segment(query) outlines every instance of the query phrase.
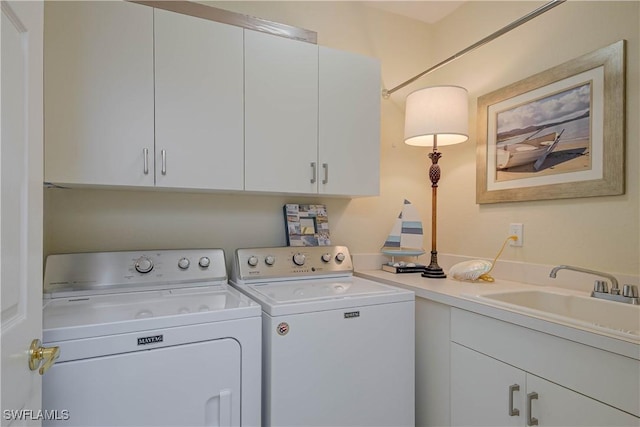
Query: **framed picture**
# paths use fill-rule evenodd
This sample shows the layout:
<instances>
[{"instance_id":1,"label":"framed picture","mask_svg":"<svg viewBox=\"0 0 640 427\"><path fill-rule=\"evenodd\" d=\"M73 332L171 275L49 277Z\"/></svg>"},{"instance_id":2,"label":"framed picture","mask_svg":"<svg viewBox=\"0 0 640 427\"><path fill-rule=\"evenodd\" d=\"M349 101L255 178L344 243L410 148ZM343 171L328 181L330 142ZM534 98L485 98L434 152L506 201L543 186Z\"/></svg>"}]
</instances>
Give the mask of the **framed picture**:
<instances>
[{"instance_id":1,"label":"framed picture","mask_svg":"<svg viewBox=\"0 0 640 427\"><path fill-rule=\"evenodd\" d=\"M284 211L287 241L287 246L326 246L330 245L328 217L325 205L300 204L286 204L283 209Z\"/></svg>"},{"instance_id":2,"label":"framed picture","mask_svg":"<svg viewBox=\"0 0 640 427\"><path fill-rule=\"evenodd\" d=\"M610 45L478 98L478 123L476 201L480 204L505 202L617 195L624 194L625 98L625 40Z\"/></svg>"}]
</instances>

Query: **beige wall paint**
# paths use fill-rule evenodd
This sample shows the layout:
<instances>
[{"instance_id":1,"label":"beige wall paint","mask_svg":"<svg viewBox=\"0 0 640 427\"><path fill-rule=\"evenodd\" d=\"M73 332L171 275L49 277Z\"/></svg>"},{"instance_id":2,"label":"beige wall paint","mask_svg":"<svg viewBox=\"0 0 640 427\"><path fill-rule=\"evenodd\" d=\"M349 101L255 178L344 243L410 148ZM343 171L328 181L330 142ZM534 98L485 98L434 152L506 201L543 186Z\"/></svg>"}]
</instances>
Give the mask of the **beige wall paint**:
<instances>
[{"instance_id":1,"label":"beige wall paint","mask_svg":"<svg viewBox=\"0 0 640 427\"><path fill-rule=\"evenodd\" d=\"M470 93L470 142L443 148L443 175L439 190L438 252L491 258L507 235L509 222L525 223L525 243L523 248L507 248L502 258L542 264L566 263L632 275L639 275L640 252L639 181L640 152L638 144L640 14L638 1L596 2L570 1L503 37L394 94L390 100L382 100L381 196L349 200L275 195L197 194L162 192L46 189L45 194L45 253L160 248L223 247L229 256L236 247L285 245L282 205L286 203L325 203L328 208L333 244L347 244L353 252L378 252L405 198L417 205L425 223L425 248L430 247L430 197L427 150L402 144L404 99L410 91L434 84L455 84L467 87ZM623 196L476 206L475 200L476 97L623 38L628 40L627 77L627 193ZM541 2L468 2L440 23L431 26L368 7L359 2L242 2L211 2L214 6L317 31L319 44L374 56L382 60L382 86L392 87L485 36L539 6Z\"/></svg>"}]
</instances>

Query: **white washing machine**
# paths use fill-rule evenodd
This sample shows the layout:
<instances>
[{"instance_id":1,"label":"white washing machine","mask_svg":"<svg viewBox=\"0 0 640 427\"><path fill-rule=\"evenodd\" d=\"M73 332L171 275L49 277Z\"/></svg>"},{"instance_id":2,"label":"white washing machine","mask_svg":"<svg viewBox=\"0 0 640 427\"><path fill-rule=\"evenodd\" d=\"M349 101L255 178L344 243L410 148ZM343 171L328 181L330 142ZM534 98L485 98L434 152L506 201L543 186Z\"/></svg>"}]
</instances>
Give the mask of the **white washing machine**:
<instances>
[{"instance_id":1,"label":"white washing machine","mask_svg":"<svg viewBox=\"0 0 640 427\"><path fill-rule=\"evenodd\" d=\"M290 247L238 249L235 255L231 284L261 304L263 315L263 425L276 427L289 426L414 426L415 415L414 378L415 366L414 293L353 276L352 261L347 248L342 246L327 247Z\"/></svg>"},{"instance_id":2,"label":"white washing machine","mask_svg":"<svg viewBox=\"0 0 640 427\"><path fill-rule=\"evenodd\" d=\"M43 377L43 409L55 419L43 421L46 426L260 426L261 314L260 306L228 285L223 251L219 249L169 250L51 255L47 258L45 270L43 318L43 341L45 346L59 346L61 356Z\"/></svg>"}]
</instances>

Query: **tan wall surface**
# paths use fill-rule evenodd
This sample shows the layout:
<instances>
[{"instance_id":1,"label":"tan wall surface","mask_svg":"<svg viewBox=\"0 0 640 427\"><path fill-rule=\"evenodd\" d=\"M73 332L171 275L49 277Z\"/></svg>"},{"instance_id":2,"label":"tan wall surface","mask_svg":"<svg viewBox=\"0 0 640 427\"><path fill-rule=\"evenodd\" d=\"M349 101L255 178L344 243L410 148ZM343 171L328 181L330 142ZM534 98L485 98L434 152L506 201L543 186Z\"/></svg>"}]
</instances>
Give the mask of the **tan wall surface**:
<instances>
[{"instance_id":1,"label":"tan wall surface","mask_svg":"<svg viewBox=\"0 0 640 427\"><path fill-rule=\"evenodd\" d=\"M430 194L427 149L405 146L403 139L404 97L413 90L436 84L455 84L468 88L470 95L470 139L467 143L441 148L443 176L439 188L438 252L492 258L507 236L509 222L524 222L524 247L506 249L502 258L541 264L570 264L638 276L640 260L639 117L640 3L636 1L569 1L531 22L413 84L382 101L381 196L350 200L313 197L94 190L71 190L49 189L45 191L45 254L65 252L162 248L223 247L229 257L237 247L285 245L283 203L325 203L328 209L332 243L348 245L354 253L378 252L405 198L417 205L425 225L425 249L430 246ZM623 196L481 205L475 203L476 104L479 96L621 39L627 39L627 97L626 168L627 192ZM429 25L368 7L360 2L214 2L214 6L317 31L319 44L374 56L382 60L382 86L391 88L543 4L539 2L468 2L442 21Z\"/></svg>"}]
</instances>

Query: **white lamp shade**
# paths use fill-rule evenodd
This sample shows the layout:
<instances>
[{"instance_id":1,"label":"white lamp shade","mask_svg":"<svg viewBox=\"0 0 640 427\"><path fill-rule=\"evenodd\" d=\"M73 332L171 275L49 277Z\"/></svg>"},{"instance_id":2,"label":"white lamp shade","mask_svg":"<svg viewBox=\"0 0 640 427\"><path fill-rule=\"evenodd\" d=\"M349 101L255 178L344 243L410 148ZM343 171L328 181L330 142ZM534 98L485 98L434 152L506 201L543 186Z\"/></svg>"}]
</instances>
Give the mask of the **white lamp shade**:
<instances>
[{"instance_id":1,"label":"white lamp shade","mask_svg":"<svg viewBox=\"0 0 640 427\"><path fill-rule=\"evenodd\" d=\"M421 89L412 93L406 98L405 124L405 143L409 145L422 146L434 146L434 135L437 135L437 145L450 145L465 142L468 138L468 93L466 89L458 86L438 86Z\"/></svg>"}]
</instances>

